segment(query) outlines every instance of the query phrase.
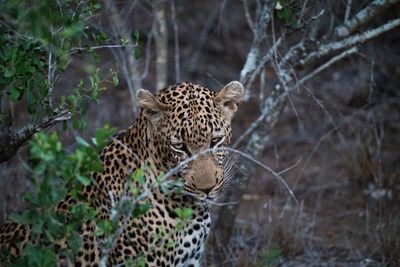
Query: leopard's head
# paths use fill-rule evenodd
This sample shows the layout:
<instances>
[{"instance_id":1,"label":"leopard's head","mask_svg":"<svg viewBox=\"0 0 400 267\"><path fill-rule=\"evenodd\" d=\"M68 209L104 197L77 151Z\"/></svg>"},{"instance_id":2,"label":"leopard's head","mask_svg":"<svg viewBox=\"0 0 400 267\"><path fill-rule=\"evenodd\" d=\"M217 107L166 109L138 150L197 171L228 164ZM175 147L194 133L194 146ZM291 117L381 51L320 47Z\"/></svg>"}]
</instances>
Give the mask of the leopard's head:
<instances>
[{"instance_id":1,"label":"leopard's head","mask_svg":"<svg viewBox=\"0 0 400 267\"><path fill-rule=\"evenodd\" d=\"M137 93L137 102L141 110L141 118L145 120L148 128L147 136L152 147L152 156L157 168L166 171L175 167L183 161L187 162L177 171L177 177L183 178L185 192L201 199L214 199L220 192L226 181L226 165L226 158L227 152L218 148L226 147L230 144L231 134L231 120L244 93L244 88L240 82L234 81L228 84L217 93L201 86L188 83L182 83L165 89L154 96L148 90L140 89Z\"/></svg>"}]
</instances>

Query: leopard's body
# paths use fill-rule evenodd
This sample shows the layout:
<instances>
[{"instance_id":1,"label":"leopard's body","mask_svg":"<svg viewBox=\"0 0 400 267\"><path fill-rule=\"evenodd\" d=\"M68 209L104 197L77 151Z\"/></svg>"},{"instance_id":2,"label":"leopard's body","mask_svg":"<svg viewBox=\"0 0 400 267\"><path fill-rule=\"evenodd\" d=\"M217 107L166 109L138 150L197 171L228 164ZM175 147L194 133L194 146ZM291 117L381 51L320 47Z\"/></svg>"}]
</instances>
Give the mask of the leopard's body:
<instances>
[{"instance_id":1,"label":"leopard's body","mask_svg":"<svg viewBox=\"0 0 400 267\"><path fill-rule=\"evenodd\" d=\"M169 180L181 177L184 185L182 192L163 193L156 187L152 187L147 196L151 204L150 210L137 218L130 217L120 221L120 226L123 230L118 237L112 249L108 253L108 266L121 265L126 261L141 256L145 257L148 266L199 266L204 245L210 229L210 218L207 201L215 199L220 193L225 182L224 173L224 160L226 152L221 150L204 152L208 148L227 146L230 142L231 134L231 119L243 94L243 86L238 82L231 82L218 92L213 92L201 86L188 83L182 83L165 89L154 96L148 91L140 89L137 94L137 103L142 111L135 124L118 134L104 149L100 157L104 165L104 170L100 173L92 173L92 184L84 188L83 197L101 212L97 215L101 219L110 219L111 202L117 202L127 194L127 176L139 168L145 170L147 188L153 185L160 174L165 173L193 155L198 155L186 164ZM99 239L95 234L96 227L93 222L82 226L82 234L83 244L74 258L75 266L97 266L104 255ZM0 236L0 247L7 249L12 256L18 256L23 246L30 242L30 227L9 222L2 229ZM183 224L176 214L177 208L192 208L192 218ZM66 210L73 198L67 197L58 207ZM63 265L61 258L58 265Z\"/></svg>"}]
</instances>

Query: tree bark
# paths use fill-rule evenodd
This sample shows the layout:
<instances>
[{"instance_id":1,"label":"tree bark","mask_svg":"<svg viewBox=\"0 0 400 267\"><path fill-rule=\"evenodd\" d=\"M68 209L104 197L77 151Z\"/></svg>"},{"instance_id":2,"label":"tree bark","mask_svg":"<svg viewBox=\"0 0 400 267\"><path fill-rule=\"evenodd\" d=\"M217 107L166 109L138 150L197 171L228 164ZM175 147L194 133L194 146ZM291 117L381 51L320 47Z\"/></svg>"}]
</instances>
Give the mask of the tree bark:
<instances>
[{"instance_id":1,"label":"tree bark","mask_svg":"<svg viewBox=\"0 0 400 267\"><path fill-rule=\"evenodd\" d=\"M166 4L165 0L157 0L154 5L155 19L156 26L154 34L156 49L156 89L159 90L165 88L167 85L167 80L168 48L168 35L166 19Z\"/></svg>"}]
</instances>

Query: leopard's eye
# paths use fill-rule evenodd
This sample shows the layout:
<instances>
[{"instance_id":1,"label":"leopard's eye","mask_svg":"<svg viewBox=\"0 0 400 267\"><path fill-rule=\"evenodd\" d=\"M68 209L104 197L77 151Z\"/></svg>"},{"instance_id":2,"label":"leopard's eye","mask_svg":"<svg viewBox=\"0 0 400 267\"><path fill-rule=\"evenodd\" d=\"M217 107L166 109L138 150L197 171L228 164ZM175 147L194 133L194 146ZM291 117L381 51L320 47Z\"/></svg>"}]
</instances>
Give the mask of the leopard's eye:
<instances>
[{"instance_id":1,"label":"leopard's eye","mask_svg":"<svg viewBox=\"0 0 400 267\"><path fill-rule=\"evenodd\" d=\"M220 137L216 137L212 138L212 139L210 143L210 148L218 147L224 142L225 138L224 136L218 136Z\"/></svg>"},{"instance_id":2,"label":"leopard's eye","mask_svg":"<svg viewBox=\"0 0 400 267\"><path fill-rule=\"evenodd\" d=\"M186 154L188 156L192 155L190 153L190 152L184 143L174 143L176 144L171 144L171 148L176 152L182 154Z\"/></svg>"},{"instance_id":3,"label":"leopard's eye","mask_svg":"<svg viewBox=\"0 0 400 267\"><path fill-rule=\"evenodd\" d=\"M182 151L183 153L184 144L182 143L174 143L176 144L171 144L171 146L174 150L178 150L179 152Z\"/></svg>"}]
</instances>

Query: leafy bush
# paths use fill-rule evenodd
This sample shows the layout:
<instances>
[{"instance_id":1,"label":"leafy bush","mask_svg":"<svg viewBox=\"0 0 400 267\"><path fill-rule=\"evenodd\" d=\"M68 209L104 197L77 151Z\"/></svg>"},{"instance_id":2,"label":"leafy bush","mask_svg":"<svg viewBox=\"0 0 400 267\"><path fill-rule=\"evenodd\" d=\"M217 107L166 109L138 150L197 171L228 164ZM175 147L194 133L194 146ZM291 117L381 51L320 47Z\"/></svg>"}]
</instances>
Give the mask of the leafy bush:
<instances>
[{"instance_id":1,"label":"leafy bush","mask_svg":"<svg viewBox=\"0 0 400 267\"><path fill-rule=\"evenodd\" d=\"M98 45L107 41L107 37L103 32L95 33L89 26L88 22L102 6L95 1L59 0L61 1L45 0L35 1L35 3L25 0L5 0L0 3L0 92L4 97L8 97L12 102L25 101L26 111L30 116L33 123L40 121L44 117L56 114L64 110L68 110L72 112L73 127L83 129L87 126L84 116L87 110L89 100L97 100L98 92L105 89L102 85L98 68L94 65L85 65L81 69L90 75L89 84L85 86L83 80L78 81L75 91L67 95L62 96L60 100L55 103L53 91L59 79L60 74L64 72L71 62L71 56L76 53L82 51L91 56L94 62L98 62L99 57L87 44L94 43ZM118 84L117 72L111 69L109 75L113 77L111 83ZM4 119L9 113L6 107L2 107L0 119Z\"/></svg>"},{"instance_id":2,"label":"leafy bush","mask_svg":"<svg viewBox=\"0 0 400 267\"><path fill-rule=\"evenodd\" d=\"M101 171L103 167L98 154L105 145L109 137L114 133L115 129L106 126L96 132L91 144L78 136L77 146L72 153L67 153L63 148L56 132L49 135L42 132L36 134L33 140L29 142L29 164L26 165L31 173L30 180L34 186L35 190L26 194L25 198L30 207L21 214L11 214L9 218L18 223L31 226L32 243L24 248L21 258L16 261L16 266L46 266L53 265L55 261L55 251L63 239L67 241L67 248L60 253L72 258L79 248L82 241L79 232L80 226L84 223L95 219L97 211L80 199L83 186L90 185L90 172ZM74 200L74 204L68 207L68 212L59 212L56 207L67 195L68 192Z\"/></svg>"},{"instance_id":3,"label":"leafy bush","mask_svg":"<svg viewBox=\"0 0 400 267\"><path fill-rule=\"evenodd\" d=\"M76 138L77 146L71 153L67 153L62 145L56 132L49 134L39 132L29 143L29 159L25 166L30 171L30 180L34 187L34 191L25 194L25 199L30 207L20 214L11 214L9 218L18 223L30 227L32 235L30 240L23 250L20 257L10 266L55 266L56 254L64 256L72 262L82 243L82 239L80 230L82 225L88 222L93 222L96 226L96 235L101 244L102 262L106 260L124 226L120 226L121 220L129 220L140 217L152 208L148 197L152 190L156 188L160 191L165 193L182 189L182 181L169 180L163 179L164 173L160 174L152 184L146 184L146 174L152 171L152 167L139 168L126 177L127 192L117 201L111 196L110 219L102 220L97 217L99 211L90 205L82 195L83 188L91 184L91 172L101 172L103 168L99 154L104 147L115 130L107 125L97 131L94 137L89 142L79 137ZM161 229L153 238L155 243L150 245L148 249L152 250L161 245L167 248L176 244L171 238L175 233ZM177 208L175 211L179 220L176 227L176 231L182 231L194 214L190 208ZM127 266L145 266L146 258L141 255L127 262ZM73 203L65 210L60 210L57 205L68 196L72 197ZM61 243L66 243L65 247L60 248Z\"/></svg>"}]
</instances>

